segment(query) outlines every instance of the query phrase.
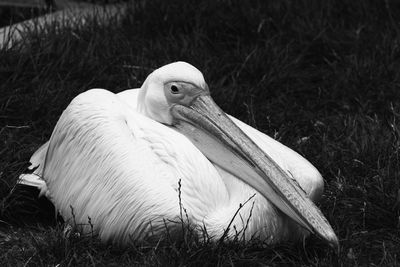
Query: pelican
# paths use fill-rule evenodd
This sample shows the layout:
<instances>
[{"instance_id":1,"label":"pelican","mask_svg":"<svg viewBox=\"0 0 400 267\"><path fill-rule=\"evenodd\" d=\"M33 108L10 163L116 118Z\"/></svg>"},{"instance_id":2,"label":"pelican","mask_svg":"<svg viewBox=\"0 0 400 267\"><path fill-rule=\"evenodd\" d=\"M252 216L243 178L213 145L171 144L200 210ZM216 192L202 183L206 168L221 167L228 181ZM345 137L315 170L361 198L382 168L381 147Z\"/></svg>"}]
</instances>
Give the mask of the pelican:
<instances>
[{"instance_id":1,"label":"pelican","mask_svg":"<svg viewBox=\"0 0 400 267\"><path fill-rule=\"evenodd\" d=\"M235 118L226 114L214 103L202 73L196 67L184 62L176 62L164 66L152 72L139 89L131 89L115 94L103 89L92 89L75 97L60 117L49 140L34 153L30 161L34 173L21 175L20 183L36 186L50 199L66 222L82 225L84 232L94 231L102 241L125 245L132 241L141 241L162 237L167 231L172 236L180 232L183 207L185 221L199 231L205 231L214 241L225 236L228 240L239 236L247 240L257 237L270 244L297 241L313 233L334 247L338 247L338 240L333 230L314 202L321 197L323 190L323 179L315 167L297 153L266 135Z\"/></svg>"}]
</instances>

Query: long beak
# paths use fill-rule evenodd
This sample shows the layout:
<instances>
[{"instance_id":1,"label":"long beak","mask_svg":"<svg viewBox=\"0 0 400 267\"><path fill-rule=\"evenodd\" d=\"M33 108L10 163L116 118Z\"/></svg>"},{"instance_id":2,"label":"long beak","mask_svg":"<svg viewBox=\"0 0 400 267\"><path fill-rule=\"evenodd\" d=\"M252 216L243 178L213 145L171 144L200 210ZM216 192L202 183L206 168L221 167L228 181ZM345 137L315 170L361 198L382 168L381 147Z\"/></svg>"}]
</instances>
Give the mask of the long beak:
<instances>
[{"instance_id":1,"label":"long beak","mask_svg":"<svg viewBox=\"0 0 400 267\"><path fill-rule=\"evenodd\" d=\"M171 107L171 113L175 120L174 125L177 130L189 138L209 160L241 179L256 190L283 212L303 227L325 240L333 247L339 248L338 240L333 230L321 212L305 194L301 188L294 182L266 152L262 150L237 126L228 117L215 103L209 95L200 95L194 99L190 105L186 106L176 104Z\"/></svg>"}]
</instances>

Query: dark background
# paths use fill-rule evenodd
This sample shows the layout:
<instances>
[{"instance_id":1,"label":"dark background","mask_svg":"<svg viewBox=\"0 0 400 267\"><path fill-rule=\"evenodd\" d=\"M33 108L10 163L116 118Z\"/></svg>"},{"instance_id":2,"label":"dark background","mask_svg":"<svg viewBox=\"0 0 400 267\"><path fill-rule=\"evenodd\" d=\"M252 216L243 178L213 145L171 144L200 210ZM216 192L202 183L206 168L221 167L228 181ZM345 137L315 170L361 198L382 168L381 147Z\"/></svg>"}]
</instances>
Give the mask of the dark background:
<instances>
[{"instance_id":1,"label":"dark background","mask_svg":"<svg viewBox=\"0 0 400 267\"><path fill-rule=\"evenodd\" d=\"M71 100L79 93L95 87L106 88L114 92L140 86L151 70L172 61L183 60L193 64L204 73L214 99L226 112L270 135L303 155L319 169L325 180L325 194L319 205L340 239L341 251L337 255L315 238L308 239L304 244L286 244L270 247L257 243L245 244L233 242L221 245L191 243L117 249L105 244L100 244L96 238L73 235L64 237L62 228L37 225L21 228L4 223L0 231L0 259L4 264L67 265L119 264L132 265L260 265L366 265L399 265L400 231L399 125L400 103L400 1L314 1L310 0L290 1L157 1L134 2L122 22L101 26L94 20L86 27L57 30L52 28L44 35L31 34L24 39L24 47L0 51L0 195L3 211L10 208L5 200L33 152L48 139L59 116Z\"/></svg>"}]
</instances>

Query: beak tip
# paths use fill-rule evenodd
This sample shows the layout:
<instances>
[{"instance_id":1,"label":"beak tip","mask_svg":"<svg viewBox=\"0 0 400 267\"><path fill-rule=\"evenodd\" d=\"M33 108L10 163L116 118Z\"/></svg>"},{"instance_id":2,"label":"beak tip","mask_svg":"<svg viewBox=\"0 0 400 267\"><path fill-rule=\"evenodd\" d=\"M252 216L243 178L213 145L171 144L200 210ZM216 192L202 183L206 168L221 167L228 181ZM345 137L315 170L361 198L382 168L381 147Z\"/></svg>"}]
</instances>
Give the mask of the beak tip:
<instances>
[{"instance_id":1,"label":"beak tip","mask_svg":"<svg viewBox=\"0 0 400 267\"><path fill-rule=\"evenodd\" d=\"M326 239L331 247L333 248L331 249L334 249L337 254L340 252L340 246L339 241L335 233L333 232L328 236L327 235Z\"/></svg>"}]
</instances>

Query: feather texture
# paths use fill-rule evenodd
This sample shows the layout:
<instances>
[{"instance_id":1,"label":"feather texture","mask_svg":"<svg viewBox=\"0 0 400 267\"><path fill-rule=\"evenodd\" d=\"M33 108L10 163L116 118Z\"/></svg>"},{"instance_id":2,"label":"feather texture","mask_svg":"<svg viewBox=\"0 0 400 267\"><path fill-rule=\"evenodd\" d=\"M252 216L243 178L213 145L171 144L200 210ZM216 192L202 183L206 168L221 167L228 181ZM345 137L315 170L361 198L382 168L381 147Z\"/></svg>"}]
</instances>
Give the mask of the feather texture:
<instances>
[{"instance_id":1,"label":"feather texture","mask_svg":"<svg viewBox=\"0 0 400 267\"><path fill-rule=\"evenodd\" d=\"M39 166L35 174L40 180L21 174L21 183L36 185L49 197L65 220L70 223L80 224L84 232L97 232L102 240L120 244L162 236L166 231L166 226L172 234L179 228L180 204L186 209L191 224L201 228L205 227L210 236L221 237L240 205L256 194L249 203L242 207L232 223L228 238L232 237L238 232L246 239L257 237L271 243L293 240L305 237L309 233L278 210L265 198L253 188L207 159L191 141L172 127L158 122L154 119L156 107L152 107L151 115L142 106L146 88L151 82L146 81L141 89L134 89L115 94L102 89L92 89L76 97L61 115L49 141L40 148L31 158L32 167ZM263 150L267 152L283 170L287 172L314 201L319 200L323 190L323 179L317 170L305 159L291 149L233 117L228 117ZM156 79L175 79L180 78L163 73ZM205 84L203 77L197 74L194 83ZM196 73L196 69L189 68L188 73ZM178 182L182 183L178 193ZM180 192L182 203L178 202ZM161 114L160 118L167 117Z\"/></svg>"}]
</instances>

